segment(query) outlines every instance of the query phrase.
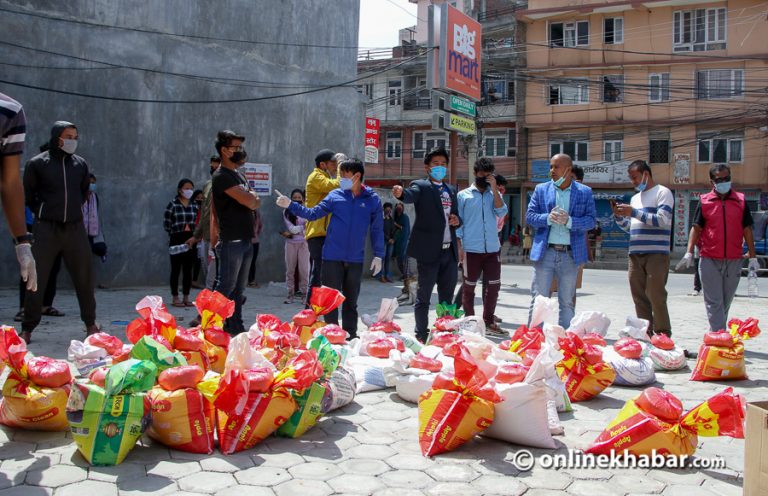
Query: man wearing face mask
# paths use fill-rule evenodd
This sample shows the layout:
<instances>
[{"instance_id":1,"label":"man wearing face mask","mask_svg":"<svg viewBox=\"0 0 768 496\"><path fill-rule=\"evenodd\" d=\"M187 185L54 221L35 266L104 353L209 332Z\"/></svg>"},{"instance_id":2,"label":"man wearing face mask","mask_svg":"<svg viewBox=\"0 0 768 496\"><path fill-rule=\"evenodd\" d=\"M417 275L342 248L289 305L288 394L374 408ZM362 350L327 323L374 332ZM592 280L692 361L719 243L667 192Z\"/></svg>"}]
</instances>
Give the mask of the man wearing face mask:
<instances>
[{"instance_id":1,"label":"man wearing face mask","mask_svg":"<svg viewBox=\"0 0 768 496\"><path fill-rule=\"evenodd\" d=\"M531 198L526 214L526 223L536 230L530 257L534 264L534 273L532 285L532 297L529 313L529 325L532 316L533 304L536 296L540 294L550 298L552 282L555 277L558 281L559 325L568 329L575 310L574 299L579 266L586 263L588 258L585 237L586 232L595 227L596 209L591 188L573 180L571 172L573 165L571 157L565 154L557 154L550 159L550 171L551 181L537 185Z\"/></svg>"},{"instance_id":2,"label":"man wearing face mask","mask_svg":"<svg viewBox=\"0 0 768 496\"><path fill-rule=\"evenodd\" d=\"M342 154L338 154L328 149L323 149L316 154L315 161L316 167L308 176L305 187L306 195L306 208L312 208L319 204L329 193L340 186L338 175L338 170L339 159L347 158ZM323 248L326 237L326 233L331 217L327 216L314 221L310 221L305 224L305 237L310 254L310 279L306 299L306 305L308 309L313 287L318 287L322 285L322 270ZM334 172L337 177L333 176Z\"/></svg>"},{"instance_id":3,"label":"man wearing face mask","mask_svg":"<svg viewBox=\"0 0 768 496\"><path fill-rule=\"evenodd\" d=\"M40 281L47 281L55 259L61 254L75 288L80 308L80 315L89 335L100 331L95 322L96 307L92 269L90 257L91 248L83 221L82 207L89 191L90 180L87 162L75 153L78 142L78 130L74 124L64 121L58 121L53 124L48 150L30 159L24 170L24 187L27 204L36 216L34 231L35 243L32 248ZM29 342L32 332L41 321L42 301L46 286L40 286L37 292L28 291L25 298L24 314L21 337Z\"/></svg>"},{"instance_id":4,"label":"man wearing face mask","mask_svg":"<svg viewBox=\"0 0 768 496\"><path fill-rule=\"evenodd\" d=\"M487 158L479 158L474 165L475 182L470 187L459 192L457 196L459 217L464 221L455 234L460 241L460 252L463 256L464 280L462 290L462 306L468 316L474 315L475 286L482 272L484 279L484 284L482 296L483 306L483 318L487 331L501 335L501 329L495 321L494 317L500 286L501 272L500 245L497 224L497 219L505 216L508 210L499 191L494 173L495 168L493 162Z\"/></svg>"},{"instance_id":5,"label":"man wearing face mask","mask_svg":"<svg viewBox=\"0 0 768 496\"><path fill-rule=\"evenodd\" d=\"M459 215L455 190L443 181L446 176L449 159L447 151L443 148L438 148L429 152L424 159L426 179L413 181L407 189L397 185L392 188L393 196L404 203L414 204L416 216L408 244L408 256L417 259L418 287L414 312L416 324L416 337L423 342L429 337L428 317L431 295L436 283L438 292L438 302L452 302L458 276L459 255L455 229L462 225Z\"/></svg>"},{"instance_id":6,"label":"man wearing face mask","mask_svg":"<svg viewBox=\"0 0 768 496\"><path fill-rule=\"evenodd\" d=\"M215 147L221 159L221 165L213 175L212 184L213 211L211 221L212 225L211 232L218 232L219 282L217 290L235 302L235 312L225 323L225 329L232 334L237 334L245 331L242 316L242 307L245 301L244 293L253 250L251 242L254 218L252 211L260 207L260 200L256 193L250 190L246 180L237 170L245 162L247 155L243 145L245 137L230 130L223 130L218 133Z\"/></svg>"},{"instance_id":7,"label":"man wearing face mask","mask_svg":"<svg viewBox=\"0 0 768 496\"><path fill-rule=\"evenodd\" d=\"M340 187L332 191L313 208L307 208L274 190L278 197L276 202L279 207L288 209L291 214L312 221L332 215L327 226L327 233L322 252L323 266L322 280L324 285L341 291L346 298L342 306L342 326L351 339L356 338L358 321L357 302L361 285L365 252L366 235L370 232L370 238L374 256L370 269L373 275L382 271L382 258L385 254L382 205L377 193L363 184L365 168L359 159L349 159L339 164ZM338 325L338 311L334 310L325 316L325 322Z\"/></svg>"},{"instance_id":8,"label":"man wearing face mask","mask_svg":"<svg viewBox=\"0 0 768 496\"><path fill-rule=\"evenodd\" d=\"M749 269L757 270L759 266L756 256L753 232L753 219L743 194L732 189L730 168L722 163L711 167L709 175L713 188L711 192L701 195L689 237L687 252L681 262L676 266L676 270L692 267L694 247L698 245L700 249L700 259L699 266L702 289L711 332L726 329L729 309L739 283L742 265L743 241L746 242L749 260Z\"/></svg>"},{"instance_id":9,"label":"man wearing face mask","mask_svg":"<svg viewBox=\"0 0 768 496\"><path fill-rule=\"evenodd\" d=\"M671 326L667 304L666 282L668 278L670 254L670 240L674 203L672 192L664 186L654 182L651 169L644 160L636 160L629 165L628 170L630 179L637 192L632 198L629 205L612 203L612 208L615 219L620 228L630 234L628 279L637 317L649 320L648 334L662 333L671 336Z\"/></svg>"}]
</instances>

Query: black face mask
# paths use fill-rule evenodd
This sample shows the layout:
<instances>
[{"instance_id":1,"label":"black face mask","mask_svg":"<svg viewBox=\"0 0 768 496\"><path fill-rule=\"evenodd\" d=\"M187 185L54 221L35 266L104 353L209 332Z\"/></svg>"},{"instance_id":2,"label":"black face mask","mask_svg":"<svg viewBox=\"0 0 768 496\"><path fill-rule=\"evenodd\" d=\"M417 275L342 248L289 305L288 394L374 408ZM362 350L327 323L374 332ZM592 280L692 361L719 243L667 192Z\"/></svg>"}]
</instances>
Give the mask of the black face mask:
<instances>
[{"instance_id":1,"label":"black face mask","mask_svg":"<svg viewBox=\"0 0 768 496\"><path fill-rule=\"evenodd\" d=\"M210 175L213 175L217 169L218 168L211 167L210 170Z\"/></svg>"},{"instance_id":2,"label":"black face mask","mask_svg":"<svg viewBox=\"0 0 768 496\"><path fill-rule=\"evenodd\" d=\"M475 179L475 183L478 188L484 189L488 184L486 177L476 177Z\"/></svg>"},{"instance_id":3,"label":"black face mask","mask_svg":"<svg viewBox=\"0 0 768 496\"><path fill-rule=\"evenodd\" d=\"M239 164L240 162L244 162L247 157L247 153L243 150L239 150L234 152L232 156L230 157L230 161L236 164Z\"/></svg>"}]
</instances>

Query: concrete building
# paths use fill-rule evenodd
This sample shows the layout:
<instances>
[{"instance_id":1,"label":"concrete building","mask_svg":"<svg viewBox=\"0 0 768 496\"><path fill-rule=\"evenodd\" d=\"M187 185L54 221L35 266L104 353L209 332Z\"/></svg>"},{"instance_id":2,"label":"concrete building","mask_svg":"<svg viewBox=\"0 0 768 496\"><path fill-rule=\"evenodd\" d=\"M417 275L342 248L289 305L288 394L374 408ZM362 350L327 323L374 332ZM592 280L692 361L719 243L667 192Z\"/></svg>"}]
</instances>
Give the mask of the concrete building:
<instances>
[{"instance_id":1,"label":"concrete building","mask_svg":"<svg viewBox=\"0 0 768 496\"><path fill-rule=\"evenodd\" d=\"M567 153L586 168L585 182L595 189L605 247L624 248L628 238L611 222L608 198L628 199L633 192L626 173L626 164L640 158L651 163L655 180L674 189L676 204L673 244L676 251L684 249L699 195L711 189L707 170L716 162L731 165L734 185L746 194L752 209L765 204L768 185L768 99L766 95L768 67L768 33L764 0L699 1L681 0L609 1L589 0L529 0L527 9L518 12L516 17L527 25L527 78L525 128L527 132L530 170L526 190L547 179L548 158L558 152Z\"/></svg>"},{"instance_id":2,"label":"concrete building","mask_svg":"<svg viewBox=\"0 0 768 496\"><path fill-rule=\"evenodd\" d=\"M200 188L209 179L208 164L217 130L231 128L245 134L249 161L273 165L273 186L285 192L304 185L317 150L327 147L353 155L363 155L364 101L351 85L327 90L324 86L355 80L359 8L359 0L290 0L278 2L255 2L248 0L166 0L158 3L133 0L12 1L3 2L1 41L2 45L0 89L24 104L29 122L25 160L36 154L38 146L48 140L50 125L62 118L77 123L81 137L78 153L85 157L98 180L103 225L109 250L107 263L97 262L97 282L109 285L159 284L169 280L168 239L162 227L163 210L174 195L178 179L188 177ZM257 280L282 280L284 273L281 211L265 196L262 209L265 224L259 256ZM17 265L10 241L0 253L0 262L6 269ZM16 269L2 271L2 284L16 284Z\"/></svg>"},{"instance_id":3,"label":"concrete building","mask_svg":"<svg viewBox=\"0 0 768 496\"><path fill-rule=\"evenodd\" d=\"M400 30L400 45L389 52L380 52L378 57L362 51L358 65L359 75L375 74L359 82L359 90L367 99L366 116L381 119L381 137L378 164L370 166L366 173L367 182L382 186L389 186L424 176L423 158L428 151L437 146L446 146L451 156L448 181L465 188L473 163L473 156L487 156L493 159L498 172L509 180L506 200L510 206L510 225L520 223L520 186L527 176L521 164L516 123L523 89L517 83L517 68L523 66L523 55L515 48L522 42L514 14L524 3L506 0L469 1L465 0L444 1L408 0L417 5L417 25ZM480 21L483 27L482 78L482 99L478 104L477 125L479 129L477 138L432 128L433 105L430 92L426 87L426 58L428 5L448 3ZM394 66L392 70L382 72L384 68Z\"/></svg>"}]
</instances>

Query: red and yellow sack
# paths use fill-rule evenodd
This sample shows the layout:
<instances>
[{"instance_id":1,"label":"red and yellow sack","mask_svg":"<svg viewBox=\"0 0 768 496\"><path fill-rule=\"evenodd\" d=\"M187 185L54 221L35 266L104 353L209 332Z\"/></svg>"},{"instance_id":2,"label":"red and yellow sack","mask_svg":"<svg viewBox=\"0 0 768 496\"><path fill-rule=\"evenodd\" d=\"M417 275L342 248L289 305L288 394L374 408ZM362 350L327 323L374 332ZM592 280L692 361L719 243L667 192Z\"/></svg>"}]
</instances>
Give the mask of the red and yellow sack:
<instances>
[{"instance_id":1,"label":"red and yellow sack","mask_svg":"<svg viewBox=\"0 0 768 496\"><path fill-rule=\"evenodd\" d=\"M265 392L251 391L247 371L231 370L221 379L214 403L217 409L217 429L220 449L225 455L252 448L279 428L297 410L297 404L290 390L304 390L322 375L322 366L318 361L315 350L308 350L291 359L283 370L276 373L274 380Z\"/></svg>"},{"instance_id":2,"label":"red and yellow sack","mask_svg":"<svg viewBox=\"0 0 768 496\"><path fill-rule=\"evenodd\" d=\"M179 351L184 357L189 365L196 365L205 371L209 370L211 369L207 351L209 344L205 344L205 351ZM223 364L222 367L223 370Z\"/></svg>"},{"instance_id":3,"label":"red and yellow sack","mask_svg":"<svg viewBox=\"0 0 768 496\"><path fill-rule=\"evenodd\" d=\"M734 394L732 388L728 388L683 415L680 401L670 393L656 388L648 388L636 398L627 402L617 416L596 439L586 453L598 454L623 453L625 449L629 454L637 456L658 454L680 456L694 454L699 436L711 437L726 436L740 439L744 437L744 400L740 395ZM668 412L676 410L679 416L676 420ZM675 405L671 410L668 405Z\"/></svg>"},{"instance_id":4,"label":"red and yellow sack","mask_svg":"<svg viewBox=\"0 0 768 496\"><path fill-rule=\"evenodd\" d=\"M332 311L340 306L345 299L341 292L335 289L324 286L312 288L310 300L310 308L298 313L293 319L293 331L300 336L302 345L306 346L307 342L313 337L315 330L325 326L325 323L318 318ZM310 311L314 314L314 319L310 312Z\"/></svg>"},{"instance_id":5,"label":"red and yellow sack","mask_svg":"<svg viewBox=\"0 0 768 496\"><path fill-rule=\"evenodd\" d=\"M439 374L434 381L432 388L421 395L418 402L419 422L419 443L424 456L430 456L452 450L460 446L491 425L494 418L494 404L500 402L501 398L488 383L488 378L478 367L476 362L465 346L460 344L454 359L454 375Z\"/></svg>"},{"instance_id":6,"label":"red and yellow sack","mask_svg":"<svg viewBox=\"0 0 768 496\"><path fill-rule=\"evenodd\" d=\"M212 454L214 450L214 433L215 411L213 404L199 391L194 388L184 388L171 391L167 391L158 385L148 392L148 396L150 400L152 411L152 422L147 432L150 437L171 448L192 453Z\"/></svg>"},{"instance_id":7,"label":"red and yellow sack","mask_svg":"<svg viewBox=\"0 0 768 496\"><path fill-rule=\"evenodd\" d=\"M502 342L498 345L501 349L515 353L524 358L526 357L526 352L530 350L540 350L545 338L542 329L537 327L530 329L527 326L523 325L518 327L510 339Z\"/></svg>"},{"instance_id":8,"label":"red and yellow sack","mask_svg":"<svg viewBox=\"0 0 768 496\"><path fill-rule=\"evenodd\" d=\"M568 333L565 338L559 338L558 342L564 356L563 360L556 364L556 371L563 382L569 398L572 402L585 401L597 395L614 382L616 374L613 368L607 363L602 360L602 354L599 349L584 343L576 334Z\"/></svg>"},{"instance_id":9,"label":"red and yellow sack","mask_svg":"<svg viewBox=\"0 0 768 496\"><path fill-rule=\"evenodd\" d=\"M160 296L146 296L136 304L136 310L139 314L140 318L135 319L128 324L126 331L126 335L129 341L134 344L143 336L149 336L171 349L170 345L174 340L177 327L175 317L169 313Z\"/></svg>"},{"instance_id":10,"label":"red and yellow sack","mask_svg":"<svg viewBox=\"0 0 768 496\"><path fill-rule=\"evenodd\" d=\"M698 381L719 380L739 380L747 378L744 356L744 345L741 339L725 332L712 332L704 334L704 342L699 349L697 361L694 367L690 380Z\"/></svg>"},{"instance_id":11,"label":"red and yellow sack","mask_svg":"<svg viewBox=\"0 0 768 496\"><path fill-rule=\"evenodd\" d=\"M215 345L205 340L205 353L207 357L208 365L208 369L221 374L224 372L225 365L227 354L227 350L220 346Z\"/></svg>"}]
</instances>

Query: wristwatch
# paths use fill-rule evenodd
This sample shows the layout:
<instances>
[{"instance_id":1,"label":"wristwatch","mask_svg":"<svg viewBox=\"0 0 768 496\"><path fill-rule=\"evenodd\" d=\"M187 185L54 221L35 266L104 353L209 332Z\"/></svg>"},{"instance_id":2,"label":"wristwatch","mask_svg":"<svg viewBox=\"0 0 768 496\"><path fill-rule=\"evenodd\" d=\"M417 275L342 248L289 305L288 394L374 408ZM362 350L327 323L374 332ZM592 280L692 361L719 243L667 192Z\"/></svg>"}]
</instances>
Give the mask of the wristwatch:
<instances>
[{"instance_id":1,"label":"wristwatch","mask_svg":"<svg viewBox=\"0 0 768 496\"><path fill-rule=\"evenodd\" d=\"M25 243L33 244L34 240L34 238L33 234L29 232L25 234L14 238L14 244L16 245L20 244Z\"/></svg>"}]
</instances>

